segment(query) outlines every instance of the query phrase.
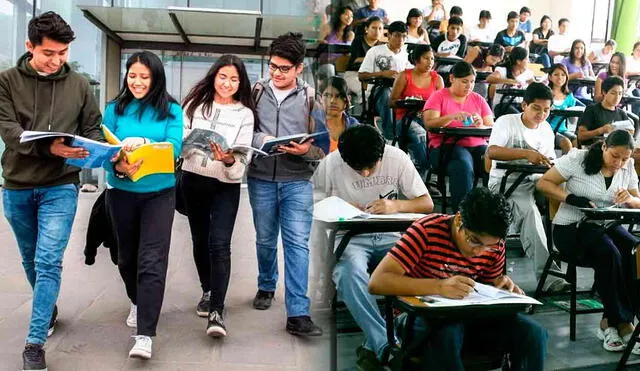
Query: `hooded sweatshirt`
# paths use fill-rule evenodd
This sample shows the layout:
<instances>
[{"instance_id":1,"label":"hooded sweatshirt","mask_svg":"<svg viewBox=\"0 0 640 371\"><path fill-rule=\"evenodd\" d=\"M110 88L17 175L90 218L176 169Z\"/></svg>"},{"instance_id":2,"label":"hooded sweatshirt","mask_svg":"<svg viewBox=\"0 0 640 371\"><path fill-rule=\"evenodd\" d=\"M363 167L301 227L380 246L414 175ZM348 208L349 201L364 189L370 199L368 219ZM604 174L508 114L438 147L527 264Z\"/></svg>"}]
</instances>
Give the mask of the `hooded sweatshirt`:
<instances>
[{"instance_id":1,"label":"hooded sweatshirt","mask_svg":"<svg viewBox=\"0 0 640 371\"><path fill-rule=\"evenodd\" d=\"M6 147L1 159L3 169L4 185L7 189L29 189L39 187L48 187L79 182L79 168L66 165L65 159L54 155L50 151L51 139L44 139L20 144L20 134L27 130L61 132L79 135L93 140L104 141L100 128L101 115L86 78L72 71L66 62L58 72L46 76L38 74L30 65L31 53L25 53L18 61L16 67L0 72L0 135Z\"/></svg>"},{"instance_id":2,"label":"hooded sweatshirt","mask_svg":"<svg viewBox=\"0 0 640 371\"><path fill-rule=\"evenodd\" d=\"M313 108L309 107L310 100L307 94L311 92L306 82L298 78L296 87L279 103L267 79L256 83L263 86L263 91L256 105L259 122L255 127L252 146L259 149L264 142L266 136L279 137L289 135L325 131L326 127L321 122L317 122L312 118L318 115L309 111L312 109L321 111L320 100L315 99ZM285 154L274 156L253 158L249 166L248 177L254 178L266 181L281 182L309 180L313 173L310 162L321 160L328 151L328 140L324 139L327 145L322 148L317 145L322 142L322 138L317 138L307 154L300 156Z\"/></svg>"}]
</instances>

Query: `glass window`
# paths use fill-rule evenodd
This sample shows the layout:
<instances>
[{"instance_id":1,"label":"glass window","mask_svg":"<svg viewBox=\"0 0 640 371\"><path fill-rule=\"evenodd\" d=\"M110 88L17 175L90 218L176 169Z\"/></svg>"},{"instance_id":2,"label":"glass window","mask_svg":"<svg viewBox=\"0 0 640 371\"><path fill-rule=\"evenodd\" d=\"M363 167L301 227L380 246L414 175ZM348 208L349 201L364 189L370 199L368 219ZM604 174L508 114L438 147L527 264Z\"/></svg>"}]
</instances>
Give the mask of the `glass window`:
<instances>
[{"instance_id":1,"label":"glass window","mask_svg":"<svg viewBox=\"0 0 640 371\"><path fill-rule=\"evenodd\" d=\"M187 7L187 0L114 0L114 7L144 8L154 8L163 9L167 8L171 6L176 6ZM88 3L83 5L89 5Z\"/></svg>"},{"instance_id":2,"label":"glass window","mask_svg":"<svg viewBox=\"0 0 640 371\"><path fill-rule=\"evenodd\" d=\"M260 0L189 0L189 7L200 8L229 9L232 10L245 10L260 11Z\"/></svg>"},{"instance_id":3,"label":"glass window","mask_svg":"<svg viewBox=\"0 0 640 371\"><path fill-rule=\"evenodd\" d=\"M0 71L13 67L20 56L26 52L27 28L29 20L31 19L33 6L31 1L19 0L10 1L8 0L0 0Z\"/></svg>"}]
</instances>

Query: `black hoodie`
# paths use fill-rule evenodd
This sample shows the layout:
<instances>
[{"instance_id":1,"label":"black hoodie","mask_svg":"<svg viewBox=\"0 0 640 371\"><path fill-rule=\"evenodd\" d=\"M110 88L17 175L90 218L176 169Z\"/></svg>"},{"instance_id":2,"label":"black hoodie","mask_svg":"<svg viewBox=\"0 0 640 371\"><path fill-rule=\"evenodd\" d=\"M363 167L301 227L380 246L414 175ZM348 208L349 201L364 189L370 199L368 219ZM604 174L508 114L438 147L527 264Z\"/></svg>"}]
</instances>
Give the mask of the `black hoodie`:
<instances>
[{"instance_id":1,"label":"black hoodie","mask_svg":"<svg viewBox=\"0 0 640 371\"><path fill-rule=\"evenodd\" d=\"M8 189L26 189L59 185L79 182L77 167L67 166L63 158L52 155L49 149L52 140L41 140L20 144L20 134L26 130L65 132L96 140L105 141L100 129L101 115L86 78L72 71L66 62L57 73L44 76L38 74L29 64L31 53L26 53L19 59L16 67L0 72L0 135L6 147L1 160L3 169L4 187Z\"/></svg>"}]
</instances>

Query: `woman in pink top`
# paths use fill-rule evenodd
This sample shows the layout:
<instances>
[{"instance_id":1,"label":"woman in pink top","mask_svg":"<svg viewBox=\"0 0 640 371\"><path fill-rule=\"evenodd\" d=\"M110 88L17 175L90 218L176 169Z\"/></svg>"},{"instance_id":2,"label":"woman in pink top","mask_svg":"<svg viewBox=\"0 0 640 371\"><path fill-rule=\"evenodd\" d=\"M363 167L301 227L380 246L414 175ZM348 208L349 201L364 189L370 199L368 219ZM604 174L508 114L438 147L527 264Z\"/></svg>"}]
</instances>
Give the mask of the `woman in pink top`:
<instances>
[{"instance_id":1,"label":"woman in pink top","mask_svg":"<svg viewBox=\"0 0 640 371\"><path fill-rule=\"evenodd\" d=\"M402 128L402 121L407 113L406 109L396 108L396 101L410 97L414 97L426 101L432 94L436 90L442 89L445 86L443 80L433 68L434 64L434 54L432 48L428 45L418 45L413 49L409 55L409 61L416 67L413 69L408 69L398 76L394 84L390 99L390 107L395 108L396 120L396 134L399 138ZM408 148L412 157L416 163L417 170L424 177L428 168L426 142L426 131L420 114L413 119L409 127L407 138L409 143Z\"/></svg>"},{"instance_id":2,"label":"woman in pink top","mask_svg":"<svg viewBox=\"0 0 640 371\"><path fill-rule=\"evenodd\" d=\"M460 62L452 67L450 77L451 87L434 92L426 103L424 109L423 118L427 128L456 127L473 126L477 127L493 125L493 115L485 99L473 91L475 83L475 72L472 66L466 62ZM460 139L454 144L448 141L445 145L453 146L445 171L449 178L449 185L451 196L451 204L454 213L458 211L458 206L463 197L472 189L475 173L486 178L487 174L484 170L482 158L487 148L486 139L477 137L466 137ZM432 168L438 169L443 135L428 133L429 160Z\"/></svg>"}]
</instances>

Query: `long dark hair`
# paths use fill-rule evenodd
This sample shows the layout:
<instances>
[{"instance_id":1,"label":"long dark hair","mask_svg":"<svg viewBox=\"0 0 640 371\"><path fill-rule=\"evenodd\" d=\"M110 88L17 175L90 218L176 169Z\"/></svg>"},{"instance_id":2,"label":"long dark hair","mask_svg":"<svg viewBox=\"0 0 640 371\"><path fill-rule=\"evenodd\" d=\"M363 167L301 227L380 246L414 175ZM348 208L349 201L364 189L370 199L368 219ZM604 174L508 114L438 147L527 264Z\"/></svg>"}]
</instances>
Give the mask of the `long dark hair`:
<instances>
[{"instance_id":1,"label":"long dark hair","mask_svg":"<svg viewBox=\"0 0 640 371\"><path fill-rule=\"evenodd\" d=\"M409 54L408 59L411 64L415 65L420 59L423 55L430 52L432 53L434 52L430 45L426 44L419 44L414 47Z\"/></svg>"},{"instance_id":2,"label":"long dark hair","mask_svg":"<svg viewBox=\"0 0 640 371\"><path fill-rule=\"evenodd\" d=\"M583 55L580 59L581 66L583 67L585 66L587 62L586 57L586 46L585 42L580 39L575 39L572 44L569 55L570 63L575 64L576 61L575 52L577 46L580 42L583 45L584 49Z\"/></svg>"},{"instance_id":3,"label":"long dark hair","mask_svg":"<svg viewBox=\"0 0 640 371\"><path fill-rule=\"evenodd\" d=\"M416 8L411 8L407 16L406 21L407 27L409 27L410 23L410 19L413 18L422 17L423 15L422 11ZM419 36L421 36L426 32L424 28L420 24L417 31Z\"/></svg>"},{"instance_id":4,"label":"long dark hair","mask_svg":"<svg viewBox=\"0 0 640 371\"><path fill-rule=\"evenodd\" d=\"M166 91L166 78L163 64L158 56L151 52L146 51L137 52L130 56L126 63L126 73L123 80L123 85L120 91L113 101L116 105L115 110L116 115L123 115L125 110L129 103L136 99L130 90L127 82L129 70L133 64L140 63L148 68L151 74L151 85L148 92L140 101L140 107L138 110L138 116L140 120L143 113L148 106L152 107L156 111L155 115L156 119L160 121L169 118L175 119L174 115L170 111L170 103L179 103Z\"/></svg>"},{"instance_id":5,"label":"long dark hair","mask_svg":"<svg viewBox=\"0 0 640 371\"><path fill-rule=\"evenodd\" d=\"M353 13L353 8L346 6L344 7L339 7L333 15L331 19L331 29L336 35L340 28L341 24L341 16L348 10ZM342 38L343 43L348 41L348 34L351 29L351 25L346 25L343 31Z\"/></svg>"},{"instance_id":6,"label":"long dark hair","mask_svg":"<svg viewBox=\"0 0 640 371\"><path fill-rule=\"evenodd\" d=\"M617 52L612 55L611 59L613 59L613 57L618 57L619 61L619 72L617 76L619 76L623 78L623 80L626 72L626 58L624 53L620 52ZM611 69L611 65L609 62L607 70L607 76L616 76L612 74Z\"/></svg>"},{"instance_id":7,"label":"long dark hair","mask_svg":"<svg viewBox=\"0 0 640 371\"><path fill-rule=\"evenodd\" d=\"M185 111L186 116L192 121L196 109L201 106L202 112L206 117L211 114L215 93L214 81L220 69L226 66L232 66L236 68L240 79L238 90L233 96L235 100L240 102L252 111L254 116L254 122L258 122L255 108L255 104L251 96L251 86L245 66L241 59L234 55L226 54L221 56L209 70L203 79L196 83L184 99L182 107Z\"/></svg>"},{"instance_id":8,"label":"long dark hair","mask_svg":"<svg viewBox=\"0 0 640 371\"><path fill-rule=\"evenodd\" d=\"M551 76L557 69L562 70L566 77L565 83L562 85L561 90L564 95L569 94L568 84L569 78L569 74L567 69L566 66L560 63L556 63L551 66L548 71L548 75ZM553 83L549 78L549 81L548 85L550 89L551 89L555 88Z\"/></svg>"},{"instance_id":9,"label":"long dark hair","mask_svg":"<svg viewBox=\"0 0 640 371\"><path fill-rule=\"evenodd\" d=\"M507 73L507 78L514 78L512 70L515 65L517 61L527 59L528 57L528 52L525 48L519 47L514 47L509 55L505 61L504 67L506 67Z\"/></svg>"},{"instance_id":10,"label":"long dark hair","mask_svg":"<svg viewBox=\"0 0 640 371\"><path fill-rule=\"evenodd\" d=\"M599 173L604 163L603 152L603 143L608 148L620 146L624 146L633 151L635 144L632 136L627 130L615 130L609 134L605 141L599 141L591 145L584 159L582 164L587 175L593 175Z\"/></svg>"}]
</instances>

